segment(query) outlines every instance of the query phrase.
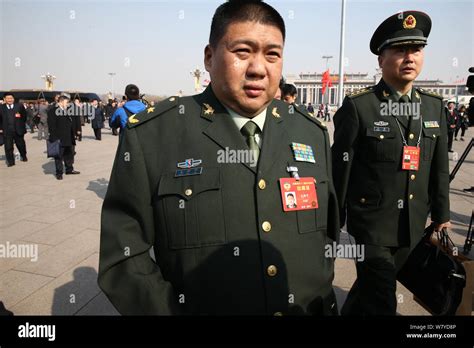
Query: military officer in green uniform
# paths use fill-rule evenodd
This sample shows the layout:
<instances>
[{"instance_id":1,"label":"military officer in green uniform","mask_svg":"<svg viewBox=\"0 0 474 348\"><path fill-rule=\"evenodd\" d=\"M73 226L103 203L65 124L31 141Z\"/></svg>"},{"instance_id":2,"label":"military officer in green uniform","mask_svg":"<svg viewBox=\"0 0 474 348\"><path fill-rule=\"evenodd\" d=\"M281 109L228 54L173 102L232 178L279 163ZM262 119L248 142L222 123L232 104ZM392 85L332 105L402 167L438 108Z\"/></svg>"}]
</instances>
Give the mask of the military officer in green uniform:
<instances>
[{"instance_id":1,"label":"military officer in green uniform","mask_svg":"<svg viewBox=\"0 0 474 348\"><path fill-rule=\"evenodd\" d=\"M343 315L394 315L396 311L396 274L405 260L410 250L421 239L429 212L437 229L448 226L450 217L449 202L449 183L446 118L442 97L412 86L423 65L424 50L431 27L431 19L423 12L409 11L390 16L374 32L369 48L377 56L382 72L382 78L378 84L348 96L334 118L335 124L334 143L332 148L334 181L340 207L341 227L347 218L347 229L357 243L365 245L365 261L357 263L357 278L341 311Z\"/></svg>"},{"instance_id":2,"label":"military officer in green uniform","mask_svg":"<svg viewBox=\"0 0 474 348\"><path fill-rule=\"evenodd\" d=\"M339 223L337 200L332 180L329 140L326 127L303 110L274 99L281 78L285 32L284 21L275 9L260 1L237 1L231 0L218 7L212 21L209 44L205 49L205 65L213 81L202 94L188 97L173 97L130 117L118 148L102 212L99 276L99 285L120 313L162 315L189 314L251 314L286 315L297 314L330 315L338 314L332 284L334 273L334 259L325 256L325 246L338 239ZM285 196L293 191L297 204L287 208ZM152 246L156 260L150 256Z\"/></svg>"}]
</instances>

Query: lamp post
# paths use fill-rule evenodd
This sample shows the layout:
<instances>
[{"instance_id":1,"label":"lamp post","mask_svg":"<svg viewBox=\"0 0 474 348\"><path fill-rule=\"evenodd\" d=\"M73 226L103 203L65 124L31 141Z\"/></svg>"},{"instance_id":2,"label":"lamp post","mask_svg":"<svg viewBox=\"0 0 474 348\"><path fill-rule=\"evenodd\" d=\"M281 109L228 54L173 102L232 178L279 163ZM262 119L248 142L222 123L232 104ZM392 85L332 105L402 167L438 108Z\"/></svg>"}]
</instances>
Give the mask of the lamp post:
<instances>
[{"instance_id":1,"label":"lamp post","mask_svg":"<svg viewBox=\"0 0 474 348\"><path fill-rule=\"evenodd\" d=\"M338 107L342 106L344 95L344 83L343 79L344 71L344 47L345 43L344 39L345 29L345 10L346 0L342 0L341 15L341 21L340 44L339 70L338 93Z\"/></svg>"},{"instance_id":2,"label":"lamp post","mask_svg":"<svg viewBox=\"0 0 474 348\"><path fill-rule=\"evenodd\" d=\"M112 88L112 99L115 99L114 86L114 77L116 74L115 72L111 72L107 74L111 76Z\"/></svg>"}]
</instances>

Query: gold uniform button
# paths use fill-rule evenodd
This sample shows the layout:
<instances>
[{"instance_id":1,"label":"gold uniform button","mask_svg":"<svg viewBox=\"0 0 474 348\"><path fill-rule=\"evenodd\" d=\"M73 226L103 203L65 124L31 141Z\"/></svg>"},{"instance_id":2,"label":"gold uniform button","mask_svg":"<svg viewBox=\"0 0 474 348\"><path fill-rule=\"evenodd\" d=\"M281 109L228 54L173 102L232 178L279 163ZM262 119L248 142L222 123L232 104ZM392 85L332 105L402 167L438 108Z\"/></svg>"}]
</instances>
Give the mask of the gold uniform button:
<instances>
[{"instance_id":1,"label":"gold uniform button","mask_svg":"<svg viewBox=\"0 0 474 348\"><path fill-rule=\"evenodd\" d=\"M366 201L366 199L365 198L361 198L360 201L360 203L365 203Z\"/></svg>"},{"instance_id":2,"label":"gold uniform button","mask_svg":"<svg viewBox=\"0 0 474 348\"><path fill-rule=\"evenodd\" d=\"M185 192L186 197L187 196L191 196L192 194L192 190L190 189L186 189Z\"/></svg>"},{"instance_id":3,"label":"gold uniform button","mask_svg":"<svg viewBox=\"0 0 474 348\"><path fill-rule=\"evenodd\" d=\"M169 97L169 101L173 102L175 99L175 97L171 97L170 99Z\"/></svg>"},{"instance_id":4,"label":"gold uniform button","mask_svg":"<svg viewBox=\"0 0 474 348\"><path fill-rule=\"evenodd\" d=\"M274 316L283 316L283 313L281 312L276 312L275 311Z\"/></svg>"},{"instance_id":5,"label":"gold uniform button","mask_svg":"<svg viewBox=\"0 0 474 348\"><path fill-rule=\"evenodd\" d=\"M380 139L384 139L384 135L380 135L379 137Z\"/></svg>"},{"instance_id":6,"label":"gold uniform button","mask_svg":"<svg viewBox=\"0 0 474 348\"><path fill-rule=\"evenodd\" d=\"M411 201L414 197L414 195L412 194L411 195L410 193L409 198Z\"/></svg>"},{"instance_id":7,"label":"gold uniform button","mask_svg":"<svg viewBox=\"0 0 474 348\"><path fill-rule=\"evenodd\" d=\"M272 227L271 228L271 223L267 221L264 221L262 224L262 228L264 232L270 232Z\"/></svg>"},{"instance_id":8,"label":"gold uniform button","mask_svg":"<svg viewBox=\"0 0 474 348\"><path fill-rule=\"evenodd\" d=\"M410 133L409 136L410 139L414 139L414 134L412 133Z\"/></svg>"},{"instance_id":9,"label":"gold uniform button","mask_svg":"<svg viewBox=\"0 0 474 348\"><path fill-rule=\"evenodd\" d=\"M410 177L411 180L415 180L416 177L413 173Z\"/></svg>"},{"instance_id":10,"label":"gold uniform button","mask_svg":"<svg viewBox=\"0 0 474 348\"><path fill-rule=\"evenodd\" d=\"M265 180L261 179L258 183L258 187L262 190L264 190L266 188L266 184Z\"/></svg>"},{"instance_id":11,"label":"gold uniform button","mask_svg":"<svg viewBox=\"0 0 474 348\"><path fill-rule=\"evenodd\" d=\"M433 138L436 138L436 134L433 134Z\"/></svg>"},{"instance_id":12,"label":"gold uniform button","mask_svg":"<svg viewBox=\"0 0 474 348\"><path fill-rule=\"evenodd\" d=\"M272 265L270 265L267 269L267 274L272 277L276 275L277 274L277 270L276 266Z\"/></svg>"}]
</instances>

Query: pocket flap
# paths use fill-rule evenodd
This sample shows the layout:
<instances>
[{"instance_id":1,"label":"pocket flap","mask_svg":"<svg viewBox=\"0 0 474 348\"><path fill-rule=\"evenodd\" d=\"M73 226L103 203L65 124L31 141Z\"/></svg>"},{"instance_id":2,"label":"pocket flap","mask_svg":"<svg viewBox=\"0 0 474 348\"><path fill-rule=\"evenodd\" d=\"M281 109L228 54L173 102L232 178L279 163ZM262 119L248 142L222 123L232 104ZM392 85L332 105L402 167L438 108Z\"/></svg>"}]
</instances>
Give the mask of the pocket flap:
<instances>
[{"instance_id":1,"label":"pocket flap","mask_svg":"<svg viewBox=\"0 0 474 348\"><path fill-rule=\"evenodd\" d=\"M220 171L218 167L205 167L200 175L176 177L175 178L174 173L168 173L161 176L158 187L158 197L169 195L177 195L187 200L202 192L213 190L219 190L221 186Z\"/></svg>"},{"instance_id":2,"label":"pocket flap","mask_svg":"<svg viewBox=\"0 0 474 348\"><path fill-rule=\"evenodd\" d=\"M380 140L382 140L386 138L390 139L395 137L395 132L394 132L391 130L387 132L377 131L375 131L373 127L370 127L366 128L366 136L376 138Z\"/></svg>"},{"instance_id":3,"label":"pocket flap","mask_svg":"<svg viewBox=\"0 0 474 348\"><path fill-rule=\"evenodd\" d=\"M437 138L440 134L440 128L427 128L423 127L423 136L426 137L433 138Z\"/></svg>"}]
</instances>

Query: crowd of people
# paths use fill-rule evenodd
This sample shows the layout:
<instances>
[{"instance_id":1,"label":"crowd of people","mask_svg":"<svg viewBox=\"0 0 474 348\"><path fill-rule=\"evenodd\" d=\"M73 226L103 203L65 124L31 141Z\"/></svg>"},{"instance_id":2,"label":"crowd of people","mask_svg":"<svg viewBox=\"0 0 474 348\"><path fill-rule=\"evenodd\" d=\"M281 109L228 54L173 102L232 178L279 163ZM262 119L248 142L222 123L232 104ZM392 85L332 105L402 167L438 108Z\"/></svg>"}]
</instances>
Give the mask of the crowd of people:
<instances>
[{"instance_id":1,"label":"crowd of people","mask_svg":"<svg viewBox=\"0 0 474 348\"><path fill-rule=\"evenodd\" d=\"M102 130L108 123L113 135L117 136L119 132L126 124L128 117L145 109L145 105L140 99L139 88L135 85L128 85L125 90L125 95L121 101L114 99L109 99L107 105L98 99L84 101L75 96L72 101L68 93L57 94L51 102L41 98L35 102L16 100L14 94L9 92L5 93L3 98L0 102L0 145L4 145L7 168L16 165L16 157L14 151L15 144L19 154L19 161L28 162L27 147L24 136L27 132L38 133L37 139L41 141L46 140L48 144L59 143L59 152L54 156L56 171L55 175L58 180L62 180L64 172L68 175L81 173L73 168L76 151L76 141L83 141L82 128L89 124L94 132L95 140L102 141Z\"/></svg>"}]
</instances>

